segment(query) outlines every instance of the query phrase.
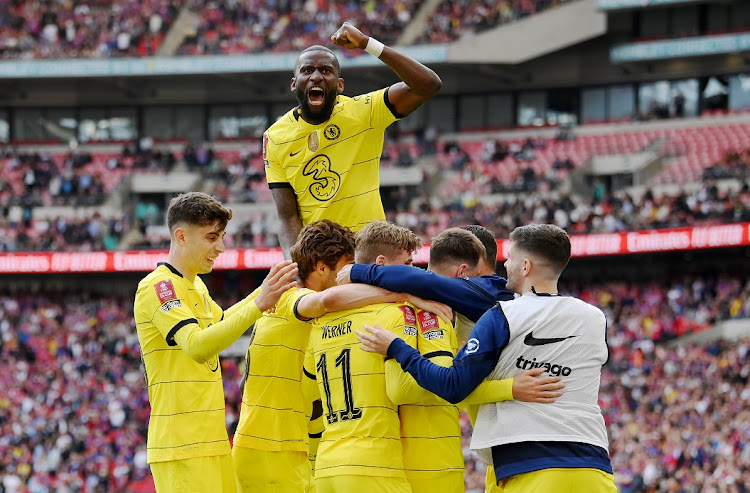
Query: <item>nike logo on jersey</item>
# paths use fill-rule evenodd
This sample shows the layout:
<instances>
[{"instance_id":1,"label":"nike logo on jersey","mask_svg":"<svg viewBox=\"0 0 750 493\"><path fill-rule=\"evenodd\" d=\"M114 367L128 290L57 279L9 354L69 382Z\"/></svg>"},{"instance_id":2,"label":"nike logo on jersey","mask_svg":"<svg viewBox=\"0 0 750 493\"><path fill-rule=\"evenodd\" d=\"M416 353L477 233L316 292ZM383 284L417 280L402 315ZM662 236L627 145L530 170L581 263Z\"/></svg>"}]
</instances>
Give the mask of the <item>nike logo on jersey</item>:
<instances>
[{"instance_id":1,"label":"nike logo on jersey","mask_svg":"<svg viewBox=\"0 0 750 493\"><path fill-rule=\"evenodd\" d=\"M291 157L295 156L301 152L301 150L299 150L295 152L290 152L289 156Z\"/></svg>"},{"instance_id":2,"label":"nike logo on jersey","mask_svg":"<svg viewBox=\"0 0 750 493\"><path fill-rule=\"evenodd\" d=\"M558 343L570 338L576 337L575 335L571 336L556 338L535 338L532 331L525 336L524 343L529 346L538 346L556 343Z\"/></svg>"}]
</instances>

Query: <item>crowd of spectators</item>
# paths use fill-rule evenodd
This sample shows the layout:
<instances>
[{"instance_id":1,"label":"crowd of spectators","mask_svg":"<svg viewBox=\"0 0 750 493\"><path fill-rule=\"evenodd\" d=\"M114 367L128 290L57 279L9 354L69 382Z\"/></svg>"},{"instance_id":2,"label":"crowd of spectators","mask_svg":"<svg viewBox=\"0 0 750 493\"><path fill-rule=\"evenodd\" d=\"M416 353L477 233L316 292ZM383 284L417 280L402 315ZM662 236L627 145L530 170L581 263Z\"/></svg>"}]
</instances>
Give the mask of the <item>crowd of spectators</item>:
<instances>
[{"instance_id":1,"label":"crowd of spectators","mask_svg":"<svg viewBox=\"0 0 750 493\"><path fill-rule=\"evenodd\" d=\"M213 54L298 51L314 44L330 45L330 36L347 20L366 33L388 44L393 44L406 26L410 22L420 3L416 0L397 0L353 2L317 0L231 0L223 2L209 2L199 12L199 20L194 33L186 39L180 49L180 54Z\"/></svg>"},{"instance_id":2,"label":"crowd of spectators","mask_svg":"<svg viewBox=\"0 0 750 493\"><path fill-rule=\"evenodd\" d=\"M745 180L750 179L750 148L743 151L733 150L725 153L724 157L718 162L704 170L703 175L703 179L733 179Z\"/></svg>"},{"instance_id":3,"label":"crowd of spectators","mask_svg":"<svg viewBox=\"0 0 750 493\"><path fill-rule=\"evenodd\" d=\"M0 58L9 59L53 58L98 58L128 56L150 56L154 55L182 5L182 0L140 0L136 1L116 0L91 0L84 2L41 0L2 0L0 4Z\"/></svg>"},{"instance_id":4,"label":"crowd of spectators","mask_svg":"<svg viewBox=\"0 0 750 493\"><path fill-rule=\"evenodd\" d=\"M355 2L315 0L229 0L203 3L190 1L197 20L177 52L183 55L247 53L297 51L313 44L330 44L329 38L344 21L349 21L365 32L388 44L395 44L422 4L416 0L396 0ZM116 1L92 0L84 2L41 0L2 0L0 4L0 59L141 57L154 56L184 4L184 0L160 0ZM418 43L443 43L452 41L467 33L472 33L525 17L572 0L445 0L432 15Z\"/></svg>"},{"instance_id":5,"label":"crowd of spectators","mask_svg":"<svg viewBox=\"0 0 750 493\"><path fill-rule=\"evenodd\" d=\"M618 484L627 492L670 491L670 482L678 481L686 492L719 491L715 485L747 483L750 457L744 444L750 437L749 417L746 403L750 398L747 355L750 343L669 349L661 341L724 319L750 317L750 283L738 273L732 276L694 276L642 283L598 282L569 286L569 292L601 307L607 314L611 359L603 374L600 399L611 437L612 457ZM131 297L77 290L0 294L0 353L6 370L0 374L0 384L7 390L0 399L0 489L6 493L56 491L152 491L144 452L148 420L148 400L141 367L139 347L133 323ZM227 403L227 426L231 433L239 418L241 359L223 358L222 365ZM468 448L469 424L463 422L468 491L482 491L484 466ZM225 307L240 295L222 293L232 300L219 301Z\"/></svg>"},{"instance_id":6,"label":"crowd of spectators","mask_svg":"<svg viewBox=\"0 0 750 493\"><path fill-rule=\"evenodd\" d=\"M446 204L434 196L424 194L415 206L387 213L388 220L407 227L424 238L429 239L448 227L465 224L480 224L490 229L500 238L506 237L515 227L534 222L542 222L556 224L572 234L599 233L691 226L699 224L745 222L750 221L750 189L746 181L738 190L730 189L722 190L710 182L706 182L700 189L690 192L683 190L674 195L658 195L649 190L638 197L623 191L604 194L601 199L555 194L523 194L491 203L481 202L475 197L457 202Z\"/></svg>"},{"instance_id":7,"label":"crowd of spectators","mask_svg":"<svg viewBox=\"0 0 750 493\"><path fill-rule=\"evenodd\" d=\"M533 15L538 12L566 3L573 0L444 0L430 18L424 33L415 41L419 44L449 43L465 35L480 32L496 26Z\"/></svg>"}]
</instances>

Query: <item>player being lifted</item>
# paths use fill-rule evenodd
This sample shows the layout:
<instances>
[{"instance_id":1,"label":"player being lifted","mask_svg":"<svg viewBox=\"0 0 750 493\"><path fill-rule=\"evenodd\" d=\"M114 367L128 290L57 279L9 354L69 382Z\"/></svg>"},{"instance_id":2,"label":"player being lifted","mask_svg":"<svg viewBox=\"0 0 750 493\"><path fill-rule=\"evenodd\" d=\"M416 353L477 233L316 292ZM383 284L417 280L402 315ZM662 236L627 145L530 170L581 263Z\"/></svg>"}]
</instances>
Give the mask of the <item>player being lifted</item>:
<instances>
[{"instance_id":1,"label":"player being lifted","mask_svg":"<svg viewBox=\"0 0 750 493\"><path fill-rule=\"evenodd\" d=\"M313 411L304 384L311 381L303 375L303 360L310 333L309 320L329 311L360 307L371 303L410 300L419 305L436 306L432 303L424 303L412 296L392 293L376 287L364 285L342 287L334 286L338 269L354 260L354 238L350 230L328 220L323 220L304 227L290 254L299 267L299 274L303 287L292 287L282 294L274 309L266 312L256 324L252 342L248 350L246 374L240 419L234 440L233 458L241 492L304 492L309 488L311 481L308 459L308 425Z\"/></svg>"},{"instance_id":2,"label":"player being lifted","mask_svg":"<svg viewBox=\"0 0 750 493\"><path fill-rule=\"evenodd\" d=\"M167 222L171 235L168 262L162 263L139 283L134 304L134 316L145 369L151 409L147 442L147 457L158 492L236 492L235 478L225 424L225 403L218 354L230 345L261 316L261 312L273 306L281 294L294 284L292 278L297 272L296 264L286 261L273 267L259 290L224 311L212 300L204 283L197 275L211 272L217 257L225 250L223 239L225 228L233 213L210 195L190 191L171 200L167 213Z\"/></svg>"},{"instance_id":3,"label":"player being lifted","mask_svg":"<svg viewBox=\"0 0 750 493\"><path fill-rule=\"evenodd\" d=\"M334 44L352 50L364 50L378 57L403 80L386 88L352 98L343 96L344 82L337 57L330 49L317 45L304 49L296 63L290 87L299 104L269 127L263 136L263 156L268 184L272 191L280 222L279 240L286 259L302 226L326 218L357 231L369 221L385 218L379 191L379 162L383 150L384 130L398 119L408 115L437 93L443 83L431 69L367 36L347 22L330 38Z\"/></svg>"}]
</instances>

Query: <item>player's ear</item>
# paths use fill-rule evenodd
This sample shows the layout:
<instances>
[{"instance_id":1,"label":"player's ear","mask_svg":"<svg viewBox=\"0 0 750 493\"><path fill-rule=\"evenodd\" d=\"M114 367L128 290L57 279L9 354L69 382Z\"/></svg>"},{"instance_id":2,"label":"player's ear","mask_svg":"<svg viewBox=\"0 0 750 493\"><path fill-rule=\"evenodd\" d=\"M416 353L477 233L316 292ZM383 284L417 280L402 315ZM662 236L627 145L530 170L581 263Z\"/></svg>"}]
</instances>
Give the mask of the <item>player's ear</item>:
<instances>
[{"instance_id":1,"label":"player's ear","mask_svg":"<svg viewBox=\"0 0 750 493\"><path fill-rule=\"evenodd\" d=\"M524 276L528 276L530 273L532 269L532 263L529 259L525 258L523 259L522 268L522 272Z\"/></svg>"},{"instance_id":2,"label":"player's ear","mask_svg":"<svg viewBox=\"0 0 750 493\"><path fill-rule=\"evenodd\" d=\"M185 242L185 229L181 227L176 227L173 233L173 237L175 241L179 244L184 244Z\"/></svg>"},{"instance_id":3,"label":"player's ear","mask_svg":"<svg viewBox=\"0 0 750 493\"><path fill-rule=\"evenodd\" d=\"M468 269L468 265L464 263L458 265L456 273L457 278L458 277L463 277Z\"/></svg>"},{"instance_id":4,"label":"player's ear","mask_svg":"<svg viewBox=\"0 0 750 493\"><path fill-rule=\"evenodd\" d=\"M290 88L291 92L295 92L296 90L296 78L294 77L291 78Z\"/></svg>"},{"instance_id":5,"label":"player's ear","mask_svg":"<svg viewBox=\"0 0 750 493\"><path fill-rule=\"evenodd\" d=\"M322 275L325 275L326 271L331 269L328 266L324 261L320 260L316 263L314 270L316 272Z\"/></svg>"},{"instance_id":6,"label":"player's ear","mask_svg":"<svg viewBox=\"0 0 750 493\"><path fill-rule=\"evenodd\" d=\"M337 87L337 93L339 94L343 93L344 89L344 80L343 78L339 78L338 80Z\"/></svg>"},{"instance_id":7,"label":"player's ear","mask_svg":"<svg viewBox=\"0 0 750 493\"><path fill-rule=\"evenodd\" d=\"M375 260L375 264L381 266L385 265L386 259L387 258L383 255L378 255L378 256Z\"/></svg>"}]
</instances>

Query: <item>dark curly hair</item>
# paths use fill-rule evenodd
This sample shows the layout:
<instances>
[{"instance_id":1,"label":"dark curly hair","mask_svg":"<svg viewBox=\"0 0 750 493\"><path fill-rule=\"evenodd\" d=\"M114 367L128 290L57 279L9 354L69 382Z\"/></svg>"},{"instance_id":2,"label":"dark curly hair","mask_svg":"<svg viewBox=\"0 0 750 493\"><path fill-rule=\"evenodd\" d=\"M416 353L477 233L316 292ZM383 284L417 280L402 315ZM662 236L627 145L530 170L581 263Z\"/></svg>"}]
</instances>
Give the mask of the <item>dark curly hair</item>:
<instances>
[{"instance_id":1,"label":"dark curly hair","mask_svg":"<svg viewBox=\"0 0 750 493\"><path fill-rule=\"evenodd\" d=\"M305 280L314 270L318 262L322 261L332 270L343 256L353 257L355 250L355 239L351 230L332 221L325 219L305 226L300 232L295 244L290 251L291 258L298 266L300 279Z\"/></svg>"}]
</instances>

